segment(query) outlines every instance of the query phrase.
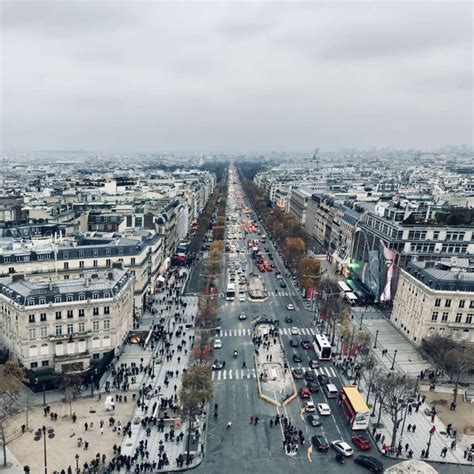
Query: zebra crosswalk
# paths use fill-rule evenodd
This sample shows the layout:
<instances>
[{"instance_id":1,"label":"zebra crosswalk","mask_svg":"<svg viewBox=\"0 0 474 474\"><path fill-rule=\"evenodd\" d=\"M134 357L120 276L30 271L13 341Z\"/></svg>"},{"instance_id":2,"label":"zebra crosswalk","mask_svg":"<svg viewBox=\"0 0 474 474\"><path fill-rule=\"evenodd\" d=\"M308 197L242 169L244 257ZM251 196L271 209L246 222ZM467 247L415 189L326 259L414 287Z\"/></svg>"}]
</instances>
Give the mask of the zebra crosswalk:
<instances>
[{"instance_id":1,"label":"zebra crosswalk","mask_svg":"<svg viewBox=\"0 0 474 474\"><path fill-rule=\"evenodd\" d=\"M253 367L252 369L248 368L249 369L225 369L217 371L212 371L212 380L215 381L238 380L256 379L256 371ZM327 366L316 369L312 369L309 367L300 367L305 371L313 371L317 375L321 374L326 375L331 378L337 377L336 373L333 367Z\"/></svg>"},{"instance_id":2,"label":"zebra crosswalk","mask_svg":"<svg viewBox=\"0 0 474 474\"><path fill-rule=\"evenodd\" d=\"M268 291L268 295L271 296L278 296L295 297L299 296L297 293L288 291Z\"/></svg>"},{"instance_id":3,"label":"zebra crosswalk","mask_svg":"<svg viewBox=\"0 0 474 474\"><path fill-rule=\"evenodd\" d=\"M252 329L248 328L241 328L237 329L230 329L226 330L222 328L219 333L219 337L229 337L248 336L252 336ZM300 335L313 336L317 334L317 331L313 328L298 328L298 334L291 335L291 328L280 328L279 330L281 335L290 336L296 336Z\"/></svg>"}]
</instances>

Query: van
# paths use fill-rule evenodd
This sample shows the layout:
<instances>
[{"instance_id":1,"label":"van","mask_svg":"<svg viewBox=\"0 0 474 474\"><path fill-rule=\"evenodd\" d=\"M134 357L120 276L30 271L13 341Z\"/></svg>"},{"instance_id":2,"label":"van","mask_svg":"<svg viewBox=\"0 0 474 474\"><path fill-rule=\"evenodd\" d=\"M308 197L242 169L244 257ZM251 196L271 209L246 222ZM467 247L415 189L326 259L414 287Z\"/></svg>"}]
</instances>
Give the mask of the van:
<instances>
[{"instance_id":1,"label":"van","mask_svg":"<svg viewBox=\"0 0 474 474\"><path fill-rule=\"evenodd\" d=\"M327 398L337 398L338 396L338 391L336 386L332 384L328 384L324 386L324 388Z\"/></svg>"}]
</instances>

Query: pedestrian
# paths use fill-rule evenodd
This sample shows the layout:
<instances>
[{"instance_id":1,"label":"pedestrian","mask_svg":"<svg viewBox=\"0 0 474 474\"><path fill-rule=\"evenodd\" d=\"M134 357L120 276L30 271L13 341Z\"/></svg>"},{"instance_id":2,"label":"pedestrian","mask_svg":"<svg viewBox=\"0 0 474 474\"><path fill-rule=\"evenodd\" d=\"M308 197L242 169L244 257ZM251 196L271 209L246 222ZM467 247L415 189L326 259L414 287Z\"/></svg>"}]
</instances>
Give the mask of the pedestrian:
<instances>
[{"instance_id":1,"label":"pedestrian","mask_svg":"<svg viewBox=\"0 0 474 474\"><path fill-rule=\"evenodd\" d=\"M425 457L425 449L422 449L421 454L421 458L424 459Z\"/></svg>"},{"instance_id":2,"label":"pedestrian","mask_svg":"<svg viewBox=\"0 0 474 474\"><path fill-rule=\"evenodd\" d=\"M84 426L86 433L88 430L88 424L89 423L85 422Z\"/></svg>"},{"instance_id":3,"label":"pedestrian","mask_svg":"<svg viewBox=\"0 0 474 474\"><path fill-rule=\"evenodd\" d=\"M405 447L405 451L408 451L409 447L409 443L406 443Z\"/></svg>"},{"instance_id":4,"label":"pedestrian","mask_svg":"<svg viewBox=\"0 0 474 474\"><path fill-rule=\"evenodd\" d=\"M415 423L412 427L412 433L415 433L416 427Z\"/></svg>"},{"instance_id":5,"label":"pedestrian","mask_svg":"<svg viewBox=\"0 0 474 474\"><path fill-rule=\"evenodd\" d=\"M374 437L377 431L376 426L374 426L372 432L372 434Z\"/></svg>"},{"instance_id":6,"label":"pedestrian","mask_svg":"<svg viewBox=\"0 0 474 474\"><path fill-rule=\"evenodd\" d=\"M255 417L251 416L249 418L249 423L252 424L253 424L253 418Z\"/></svg>"},{"instance_id":7,"label":"pedestrian","mask_svg":"<svg viewBox=\"0 0 474 474\"><path fill-rule=\"evenodd\" d=\"M435 415L433 413L431 416L431 423L434 423L435 419Z\"/></svg>"},{"instance_id":8,"label":"pedestrian","mask_svg":"<svg viewBox=\"0 0 474 474\"><path fill-rule=\"evenodd\" d=\"M411 432L412 424L411 426L411 422L407 427L407 431L410 432Z\"/></svg>"},{"instance_id":9,"label":"pedestrian","mask_svg":"<svg viewBox=\"0 0 474 474\"><path fill-rule=\"evenodd\" d=\"M227 424L226 429L229 430L231 429L232 423L230 420Z\"/></svg>"},{"instance_id":10,"label":"pedestrian","mask_svg":"<svg viewBox=\"0 0 474 474\"><path fill-rule=\"evenodd\" d=\"M441 457L445 458L448 450L447 447L443 447L441 451Z\"/></svg>"}]
</instances>

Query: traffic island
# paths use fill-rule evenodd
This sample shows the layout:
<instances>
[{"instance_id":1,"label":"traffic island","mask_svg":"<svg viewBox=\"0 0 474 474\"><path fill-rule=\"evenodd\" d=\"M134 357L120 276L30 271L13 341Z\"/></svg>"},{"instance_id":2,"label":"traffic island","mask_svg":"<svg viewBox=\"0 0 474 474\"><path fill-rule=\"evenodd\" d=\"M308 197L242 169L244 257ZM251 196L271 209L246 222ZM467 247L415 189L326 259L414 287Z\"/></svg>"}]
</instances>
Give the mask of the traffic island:
<instances>
[{"instance_id":1,"label":"traffic island","mask_svg":"<svg viewBox=\"0 0 474 474\"><path fill-rule=\"evenodd\" d=\"M279 334L278 328L273 324L269 322L257 322L254 327L252 340L254 344L254 360L257 377L257 385L260 398L277 407L285 406L296 398L296 387L293 380L286 361L284 349Z\"/></svg>"},{"instance_id":2,"label":"traffic island","mask_svg":"<svg viewBox=\"0 0 474 474\"><path fill-rule=\"evenodd\" d=\"M254 302L258 303L268 301L268 293L266 290L264 282L262 276L251 273L248 278L248 299L250 302Z\"/></svg>"}]
</instances>

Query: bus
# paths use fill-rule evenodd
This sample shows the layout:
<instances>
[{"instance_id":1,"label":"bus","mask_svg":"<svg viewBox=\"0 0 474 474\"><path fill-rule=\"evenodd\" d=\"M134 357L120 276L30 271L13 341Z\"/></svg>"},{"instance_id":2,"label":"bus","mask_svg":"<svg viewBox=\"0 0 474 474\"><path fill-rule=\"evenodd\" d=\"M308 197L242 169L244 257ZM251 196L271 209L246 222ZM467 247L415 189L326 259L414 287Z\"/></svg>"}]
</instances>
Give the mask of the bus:
<instances>
[{"instance_id":1,"label":"bus","mask_svg":"<svg viewBox=\"0 0 474 474\"><path fill-rule=\"evenodd\" d=\"M351 427L352 430L365 430L368 428L370 416L370 410L356 386L344 386L340 395L340 400L344 416Z\"/></svg>"},{"instance_id":2,"label":"bus","mask_svg":"<svg viewBox=\"0 0 474 474\"><path fill-rule=\"evenodd\" d=\"M229 282L227 286L226 296L226 300L229 301L234 301L235 299L235 283L231 282Z\"/></svg>"},{"instance_id":3,"label":"bus","mask_svg":"<svg viewBox=\"0 0 474 474\"><path fill-rule=\"evenodd\" d=\"M352 290L349 286L345 281L338 281L337 283L342 293L345 293L352 292Z\"/></svg>"},{"instance_id":4,"label":"bus","mask_svg":"<svg viewBox=\"0 0 474 474\"><path fill-rule=\"evenodd\" d=\"M358 299L356 295L352 292L349 291L349 292L344 293L344 299L352 306L353 306L357 305Z\"/></svg>"},{"instance_id":5,"label":"bus","mask_svg":"<svg viewBox=\"0 0 474 474\"><path fill-rule=\"evenodd\" d=\"M332 350L331 345L328 340L326 336L320 334L316 334L314 338L313 346L317 355L320 360L330 360L332 357Z\"/></svg>"}]
</instances>

